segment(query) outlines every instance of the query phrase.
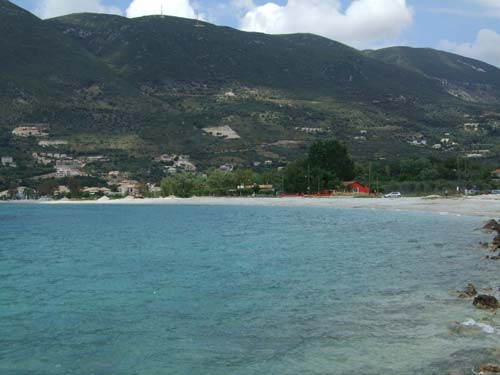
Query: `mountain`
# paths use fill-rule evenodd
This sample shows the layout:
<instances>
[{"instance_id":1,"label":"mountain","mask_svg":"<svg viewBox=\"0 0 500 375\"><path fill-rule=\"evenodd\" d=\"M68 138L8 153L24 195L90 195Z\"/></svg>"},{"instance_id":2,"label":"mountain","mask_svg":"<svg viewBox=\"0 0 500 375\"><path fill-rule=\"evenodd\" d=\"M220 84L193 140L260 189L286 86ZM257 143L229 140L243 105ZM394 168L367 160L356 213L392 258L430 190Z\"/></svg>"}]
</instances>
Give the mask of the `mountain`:
<instances>
[{"instance_id":1,"label":"mountain","mask_svg":"<svg viewBox=\"0 0 500 375\"><path fill-rule=\"evenodd\" d=\"M97 81L105 81L111 84L116 84L116 79L111 71L93 55L51 26L28 12L12 4L6 0L0 0L0 48L2 52L0 56L0 64L2 68L0 72L0 84L2 88L3 94L24 96L41 99L46 95L55 97L65 95L69 90L76 89Z\"/></svg>"},{"instance_id":2,"label":"mountain","mask_svg":"<svg viewBox=\"0 0 500 375\"><path fill-rule=\"evenodd\" d=\"M500 96L500 69L486 63L454 54L426 48L392 47L374 51L366 51L367 55L390 64L393 64L421 74L429 78L437 80L442 83L446 91L466 101L479 102L487 102L498 103Z\"/></svg>"},{"instance_id":3,"label":"mountain","mask_svg":"<svg viewBox=\"0 0 500 375\"><path fill-rule=\"evenodd\" d=\"M234 29L186 19L156 16L131 19L115 16L88 14L78 14L49 20L62 33L71 37L90 52L113 67L122 77L136 82L155 86L168 85L172 82L198 82L216 86L236 84L270 87L294 93L316 96L320 94L354 99L395 91L410 95L416 92L429 97L435 96L436 85L430 80L422 79L421 75L383 63L368 57L353 48L318 36L305 34L273 36L264 34L242 32Z\"/></svg>"},{"instance_id":4,"label":"mountain","mask_svg":"<svg viewBox=\"0 0 500 375\"><path fill-rule=\"evenodd\" d=\"M6 0L0 0L0 140L0 155L13 154L28 173L34 166L31 154L42 149L32 140L19 140L11 135L12 128L24 123L45 123L51 139L66 140L69 144L56 150L77 156L101 154L111 159L107 164L95 166L97 174L115 168L147 176L156 169L152 157L166 152L189 154L200 168L229 163L246 166L269 160L279 164L302 155L313 140L336 137L346 142L357 159L391 159L411 155L429 154L444 158L473 150L476 144L486 145L494 158L499 144L494 136L500 124L499 69L477 61L433 50L395 48L376 51L359 51L343 44L310 34L272 35L245 32L188 19L158 16L129 19L120 16L96 14L76 14L43 21ZM429 145L439 142L446 132L459 146L438 151L428 147L413 147L410 141L427 138ZM471 132L463 123L478 123L478 131Z\"/></svg>"}]
</instances>

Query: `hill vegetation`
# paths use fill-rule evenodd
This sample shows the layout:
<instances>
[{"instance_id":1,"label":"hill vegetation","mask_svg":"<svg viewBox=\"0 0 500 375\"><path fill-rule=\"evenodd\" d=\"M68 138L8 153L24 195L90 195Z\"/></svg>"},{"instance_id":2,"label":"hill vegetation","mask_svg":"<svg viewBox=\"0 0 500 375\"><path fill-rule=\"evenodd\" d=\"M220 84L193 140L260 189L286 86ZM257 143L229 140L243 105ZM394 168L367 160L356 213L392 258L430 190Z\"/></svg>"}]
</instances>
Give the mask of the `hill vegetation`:
<instances>
[{"instance_id":1,"label":"hill vegetation","mask_svg":"<svg viewBox=\"0 0 500 375\"><path fill-rule=\"evenodd\" d=\"M480 155L484 165L496 166L498 162L498 128L500 124L500 70L485 63L438 51L406 48L393 48L376 51L359 51L343 44L310 34L276 35L249 33L192 20L157 16L129 19L113 15L77 14L43 21L6 0L0 0L0 156L13 156L19 168L1 168L0 184L4 186L51 170L56 164L41 165L34 160L32 153L49 152L63 153L77 160L101 154L107 161L85 165L83 172L97 176L116 169L145 180L158 180L165 176L166 170L152 159L166 153L187 155L200 171L226 164L263 171L265 165L275 168L304 156L312 142L334 138L346 143L356 161L387 162L413 156L443 159ZM39 139L14 137L11 130L25 124L45 127L49 135L43 139L62 142L56 146L40 146Z\"/></svg>"}]
</instances>

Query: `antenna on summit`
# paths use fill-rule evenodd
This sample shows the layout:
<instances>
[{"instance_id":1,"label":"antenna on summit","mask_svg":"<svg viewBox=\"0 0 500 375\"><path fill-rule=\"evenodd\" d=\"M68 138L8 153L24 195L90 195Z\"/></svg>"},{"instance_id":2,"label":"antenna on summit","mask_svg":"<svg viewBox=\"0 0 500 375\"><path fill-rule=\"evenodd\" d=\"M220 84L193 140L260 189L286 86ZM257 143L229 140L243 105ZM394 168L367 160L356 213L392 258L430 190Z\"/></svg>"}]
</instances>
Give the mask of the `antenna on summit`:
<instances>
[{"instance_id":1,"label":"antenna on summit","mask_svg":"<svg viewBox=\"0 0 500 375\"><path fill-rule=\"evenodd\" d=\"M196 20L195 27L204 27L204 25L200 23L200 18L198 10L195 10L195 14Z\"/></svg>"},{"instance_id":2,"label":"antenna on summit","mask_svg":"<svg viewBox=\"0 0 500 375\"><path fill-rule=\"evenodd\" d=\"M164 16L163 11L163 4L161 4L161 17L163 17Z\"/></svg>"}]
</instances>

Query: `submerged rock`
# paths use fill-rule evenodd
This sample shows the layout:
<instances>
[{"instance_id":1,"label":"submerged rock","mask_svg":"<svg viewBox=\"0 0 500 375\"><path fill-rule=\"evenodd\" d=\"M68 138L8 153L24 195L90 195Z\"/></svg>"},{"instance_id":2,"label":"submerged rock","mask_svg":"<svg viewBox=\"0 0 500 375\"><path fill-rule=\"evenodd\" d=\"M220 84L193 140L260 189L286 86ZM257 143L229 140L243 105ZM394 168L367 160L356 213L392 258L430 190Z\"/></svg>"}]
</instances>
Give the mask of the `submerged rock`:
<instances>
[{"instance_id":1,"label":"submerged rock","mask_svg":"<svg viewBox=\"0 0 500 375\"><path fill-rule=\"evenodd\" d=\"M495 220L493 219L489 221L483 226L484 231L485 230L492 231L496 231L500 233L500 223L499 223Z\"/></svg>"},{"instance_id":2,"label":"submerged rock","mask_svg":"<svg viewBox=\"0 0 500 375\"><path fill-rule=\"evenodd\" d=\"M491 374L500 373L500 365L486 364L485 365L481 365L479 371L480 374Z\"/></svg>"},{"instance_id":3,"label":"submerged rock","mask_svg":"<svg viewBox=\"0 0 500 375\"><path fill-rule=\"evenodd\" d=\"M469 283L467 287L464 291L459 291L458 293L459 298L471 298L477 295L477 291L474 285L475 284Z\"/></svg>"},{"instance_id":4,"label":"submerged rock","mask_svg":"<svg viewBox=\"0 0 500 375\"><path fill-rule=\"evenodd\" d=\"M473 304L476 308L483 309L498 309L500 306L499 302L495 297L487 295L480 295L476 297L475 296L473 303Z\"/></svg>"},{"instance_id":5,"label":"submerged rock","mask_svg":"<svg viewBox=\"0 0 500 375\"><path fill-rule=\"evenodd\" d=\"M499 250L500 248L500 234L493 239L492 246L490 247L490 251L493 252L495 252Z\"/></svg>"},{"instance_id":6,"label":"submerged rock","mask_svg":"<svg viewBox=\"0 0 500 375\"><path fill-rule=\"evenodd\" d=\"M499 252L498 256L486 256L486 259L493 260L500 260L500 254Z\"/></svg>"}]
</instances>

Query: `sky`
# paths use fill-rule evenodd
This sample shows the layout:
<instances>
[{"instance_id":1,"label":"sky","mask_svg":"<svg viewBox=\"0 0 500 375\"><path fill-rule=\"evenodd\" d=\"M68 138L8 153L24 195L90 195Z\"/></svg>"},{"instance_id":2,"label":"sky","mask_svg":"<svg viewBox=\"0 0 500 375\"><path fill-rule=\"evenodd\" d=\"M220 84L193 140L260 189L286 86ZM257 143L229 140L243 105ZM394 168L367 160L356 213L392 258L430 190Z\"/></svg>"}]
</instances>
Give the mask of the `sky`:
<instances>
[{"instance_id":1,"label":"sky","mask_svg":"<svg viewBox=\"0 0 500 375\"><path fill-rule=\"evenodd\" d=\"M374 49L397 45L434 48L456 53L481 60L500 67L500 0L231 0L27 0L10 0L42 18L48 18L76 12L93 12L119 14L130 18L163 13L167 15L199 19L219 25L229 26L243 30L279 34L286 33L309 32L342 42L359 49Z\"/></svg>"}]
</instances>

